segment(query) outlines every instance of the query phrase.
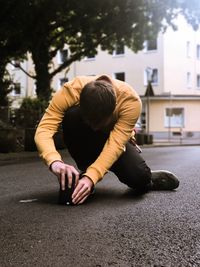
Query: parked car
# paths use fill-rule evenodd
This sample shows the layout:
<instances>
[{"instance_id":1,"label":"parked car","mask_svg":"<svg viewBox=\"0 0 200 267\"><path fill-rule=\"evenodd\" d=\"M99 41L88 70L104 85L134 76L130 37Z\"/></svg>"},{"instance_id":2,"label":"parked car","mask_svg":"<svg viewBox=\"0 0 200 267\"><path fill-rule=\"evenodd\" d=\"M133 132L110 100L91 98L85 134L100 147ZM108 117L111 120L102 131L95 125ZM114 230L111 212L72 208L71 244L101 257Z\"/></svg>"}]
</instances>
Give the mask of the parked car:
<instances>
[{"instance_id":1,"label":"parked car","mask_svg":"<svg viewBox=\"0 0 200 267\"><path fill-rule=\"evenodd\" d=\"M134 129L137 135L137 133L142 133L143 129L142 130L142 126L140 122L137 122L135 125Z\"/></svg>"},{"instance_id":2,"label":"parked car","mask_svg":"<svg viewBox=\"0 0 200 267\"><path fill-rule=\"evenodd\" d=\"M144 143L144 135L141 123L139 122L136 123L134 128L136 141L137 145L143 145ZM140 151L141 153L141 150Z\"/></svg>"}]
</instances>

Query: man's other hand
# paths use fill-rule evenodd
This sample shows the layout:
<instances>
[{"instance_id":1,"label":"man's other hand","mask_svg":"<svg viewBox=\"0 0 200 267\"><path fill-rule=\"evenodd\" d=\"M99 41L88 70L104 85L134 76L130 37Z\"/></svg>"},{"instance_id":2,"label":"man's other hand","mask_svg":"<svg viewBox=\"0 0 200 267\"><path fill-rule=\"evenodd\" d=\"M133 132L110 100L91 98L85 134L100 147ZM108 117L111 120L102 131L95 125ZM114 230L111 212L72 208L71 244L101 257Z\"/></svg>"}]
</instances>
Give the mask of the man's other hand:
<instances>
[{"instance_id":1,"label":"man's other hand","mask_svg":"<svg viewBox=\"0 0 200 267\"><path fill-rule=\"evenodd\" d=\"M94 185L93 181L89 178L87 176L83 176L78 182L78 183L72 195L72 202L75 204L82 204L87 198L91 193L93 189Z\"/></svg>"},{"instance_id":2,"label":"man's other hand","mask_svg":"<svg viewBox=\"0 0 200 267\"><path fill-rule=\"evenodd\" d=\"M58 180L61 186L61 189L64 190L65 190L65 177L67 174L68 180L68 187L70 188L72 185L72 175L74 174L76 179L75 184L76 185L78 184L79 178L79 173L75 168L74 166L63 163L65 162L59 161L55 161L51 164L50 168L53 173L58 177Z\"/></svg>"}]
</instances>

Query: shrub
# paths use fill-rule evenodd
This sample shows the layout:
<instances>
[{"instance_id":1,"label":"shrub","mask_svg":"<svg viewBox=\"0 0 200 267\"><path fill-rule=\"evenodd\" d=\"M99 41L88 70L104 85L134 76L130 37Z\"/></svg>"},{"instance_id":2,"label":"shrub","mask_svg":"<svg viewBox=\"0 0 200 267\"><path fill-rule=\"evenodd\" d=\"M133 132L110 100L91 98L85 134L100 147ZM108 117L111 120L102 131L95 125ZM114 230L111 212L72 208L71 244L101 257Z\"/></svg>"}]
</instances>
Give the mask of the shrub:
<instances>
[{"instance_id":1,"label":"shrub","mask_svg":"<svg viewBox=\"0 0 200 267\"><path fill-rule=\"evenodd\" d=\"M9 105L9 100L8 96L11 91L12 91L12 86L11 88L12 83L12 80L7 70L5 69L2 70L2 67L0 71L3 72L3 78L0 79L0 106L3 107L8 107Z\"/></svg>"},{"instance_id":2,"label":"shrub","mask_svg":"<svg viewBox=\"0 0 200 267\"><path fill-rule=\"evenodd\" d=\"M16 137L16 129L14 128L10 125L6 123L1 120L0 121L0 153L9 153L7 152L15 151L16 147L17 140Z\"/></svg>"},{"instance_id":3,"label":"shrub","mask_svg":"<svg viewBox=\"0 0 200 267\"><path fill-rule=\"evenodd\" d=\"M16 114L16 124L21 127L28 128L35 128L39 122L48 104L48 102L37 98L31 99L33 98L24 98L21 105Z\"/></svg>"},{"instance_id":4,"label":"shrub","mask_svg":"<svg viewBox=\"0 0 200 267\"><path fill-rule=\"evenodd\" d=\"M3 129L12 129L13 127L9 124L1 120L0 121L0 130Z\"/></svg>"}]
</instances>

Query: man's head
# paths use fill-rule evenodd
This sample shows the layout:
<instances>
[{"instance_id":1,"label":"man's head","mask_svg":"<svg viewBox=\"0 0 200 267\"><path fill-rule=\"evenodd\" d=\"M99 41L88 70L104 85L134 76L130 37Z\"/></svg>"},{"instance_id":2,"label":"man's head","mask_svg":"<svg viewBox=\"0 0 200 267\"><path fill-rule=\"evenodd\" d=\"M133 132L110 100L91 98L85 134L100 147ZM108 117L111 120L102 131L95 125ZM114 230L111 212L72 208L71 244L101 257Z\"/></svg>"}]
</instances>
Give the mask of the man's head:
<instances>
[{"instance_id":1,"label":"man's head","mask_svg":"<svg viewBox=\"0 0 200 267\"><path fill-rule=\"evenodd\" d=\"M108 78L106 79L98 79L87 84L86 84L82 90L80 97L80 107L83 118L92 128L97 129L98 129L104 126L108 123L109 119L112 115L115 108L116 102L116 98L111 81L110 82Z\"/></svg>"}]
</instances>

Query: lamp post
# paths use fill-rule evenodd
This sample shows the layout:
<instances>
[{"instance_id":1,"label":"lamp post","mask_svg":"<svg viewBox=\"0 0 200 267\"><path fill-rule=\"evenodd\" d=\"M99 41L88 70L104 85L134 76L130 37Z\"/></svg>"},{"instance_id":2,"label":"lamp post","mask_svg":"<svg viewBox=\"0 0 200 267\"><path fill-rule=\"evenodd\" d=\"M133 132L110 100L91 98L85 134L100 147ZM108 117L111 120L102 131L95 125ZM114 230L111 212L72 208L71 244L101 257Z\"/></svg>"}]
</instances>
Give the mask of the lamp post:
<instances>
[{"instance_id":1,"label":"lamp post","mask_svg":"<svg viewBox=\"0 0 200 267\"><path fill-rule=\"evenodd\" d=\"M172 97L171 92L170 90L169 95L170 101L169 99L170 105L168 115L169 120L168 121L168 141L171 142L171 123L172 109Z\"/></svg>"}]
</instances>

